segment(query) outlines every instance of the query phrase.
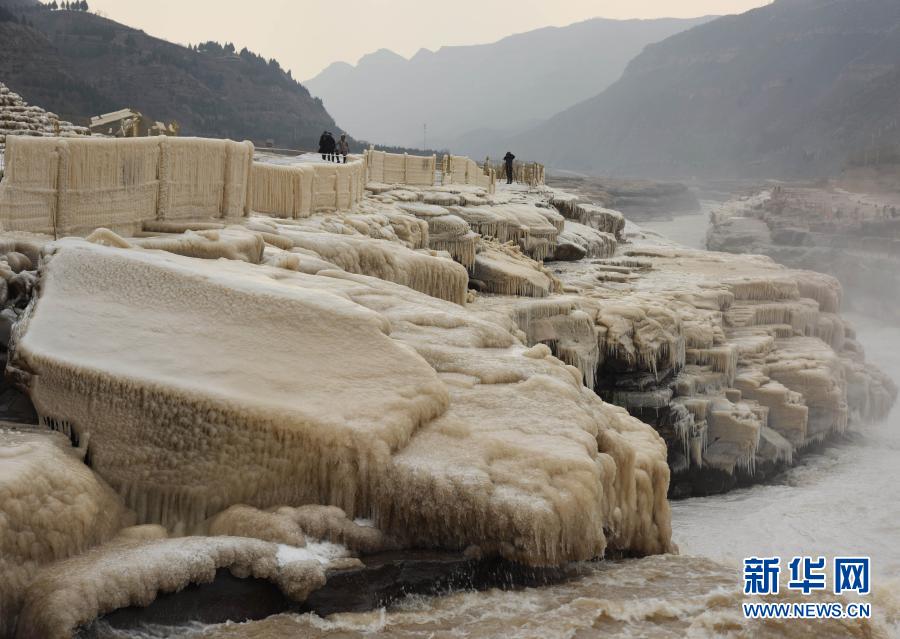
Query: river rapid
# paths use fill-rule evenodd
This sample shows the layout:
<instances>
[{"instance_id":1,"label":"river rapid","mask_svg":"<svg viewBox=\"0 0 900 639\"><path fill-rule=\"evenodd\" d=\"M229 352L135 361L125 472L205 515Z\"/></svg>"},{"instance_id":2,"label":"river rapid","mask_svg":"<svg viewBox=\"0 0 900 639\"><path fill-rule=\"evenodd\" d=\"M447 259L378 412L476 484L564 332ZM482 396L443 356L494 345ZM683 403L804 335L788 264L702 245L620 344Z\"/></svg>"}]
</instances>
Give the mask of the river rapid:
<instances>
[{"instance_id":1,"label":"river rapid","mask_svg":"<svg viewBox=\"0 0 900 639\"><path fill-rule=\"evenodd\" d=\"M409 596L387 609L329 616L283 614L256 622L172 628L144 627L139 630L117 631L97 622L88 634L93 637L143 639L152 637L281 639L287 637L426 637L435 638L480 637L513 638L667 637L900 637L900 408L895 407L887 422L858 429L841 440L801 457L799 464L772 482L717 496L673 502L673 534L681 554L573 565L574 578L557 585L512 591L459 592L435 597ZM865 599L872 604L872 620L747 622L743 617L742 560L750 556L782 556L782 567L793 555L843 555L870 555L873 563L873 594ZM900 380L900 329L862 316L851 316L868 357L896 380ZM702 247L707 211L686 218L642 223L642 227L696 248ZM783 593L766 601L835 601L834 596L789 594Z\"/></svg>"}]
</instances>

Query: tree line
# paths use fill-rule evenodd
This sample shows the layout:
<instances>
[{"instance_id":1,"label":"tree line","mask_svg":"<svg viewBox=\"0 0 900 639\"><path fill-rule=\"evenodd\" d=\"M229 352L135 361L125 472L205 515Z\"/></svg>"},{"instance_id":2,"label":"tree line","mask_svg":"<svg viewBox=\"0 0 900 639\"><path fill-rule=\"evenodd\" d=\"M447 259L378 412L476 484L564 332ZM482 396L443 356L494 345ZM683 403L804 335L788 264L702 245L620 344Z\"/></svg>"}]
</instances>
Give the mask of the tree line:
<instances>
[{"instance_id":1,"label":"tree line","mask_svg":"<svg viewBox=\"0 0 900 639\"><path fill-rule=\"evenodd\" d=\"M65 0L62 2L58 3L57 0L53 0L49 3L37 3L43 8L51 10L57 10L80 11L85 12L89 11L89 6L87 0L75 0L71 2Z\"/></svg>"},{"instance_id":2,"label":"tree line","mask_svg":"<svg viewBox=\"0 0 900 639\"><path fill-rule=\"evenodd\" d=\"M60 10L86 12L90 10L87 0L75 0L71 2L65 0L60 3L55 0L48 3L39 2L35 5L13 6L8 9L0 5L0 22L16 22L27 26L34 27L33 23L26 19L24 13L39 10L50 10L48 11ZM9 9L12 9L20 14L18 17Z\"/></svg>"}]
</instances>

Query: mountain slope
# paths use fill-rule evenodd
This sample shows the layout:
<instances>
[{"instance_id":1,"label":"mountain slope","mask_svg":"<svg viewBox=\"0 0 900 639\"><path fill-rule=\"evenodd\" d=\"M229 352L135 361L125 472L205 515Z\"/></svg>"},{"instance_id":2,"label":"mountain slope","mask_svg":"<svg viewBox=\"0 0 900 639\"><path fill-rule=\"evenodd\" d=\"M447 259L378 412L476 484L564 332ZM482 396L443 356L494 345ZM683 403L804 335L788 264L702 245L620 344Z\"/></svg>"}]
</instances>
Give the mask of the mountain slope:
<instances>
[{"instance_id":1,"label":"mountain slope","mask_svg":"<svg viewBox=\"0 0 900 639\"><path fill-rule=\"evenodd\" d=\"M0 22L0 79L27 99L79 124L91 116L131 106L152 119L179 122L182 134L250 139L259 143L271 138L279 146L312 149L323 129L337 130L334 121L321 104L277 65L246 51L238 54L213 44L199 51L161 40L110 20L85 12L11 7L7 9L34 26L13 22Z\"/></svg>"},{"instance_id":2,"label":"mountain slope","mask_svg":"<svg viewBox=\"0 0 900 639\"><path fill-rule=\"evenodd\" d=\"M470 146L459 148L459 137L469 135L470 143L494 132L511 132L534 124L575 103L596 94L618 78L628 62L646 45L711 19L701 18L686 20L669 19L621 21L594 19L560 28L550 27L508 37L492 44L444 47L434 52L423 49L409 60L384 49L363 57L356 66L337 62L305 84L313 94L321 97L331 113L356 136L388 143L421 146L423 141L423 124L427 123L429 146L448 145L459 151L474 152Z\"/></svg>"},{"instance_id":3,"label":"mountain slope","mask_svg":"<svg viewBox=\"0 0 900 639\"><path fill-rule=\"evenodd\" d=\"M511 141L520 154L542 157L551 166L617 175L730 177L828 174L837 171L852 157L873 155L871 148L900 142L900 3L895 0L781 0L738 16L724 17L653 45L632 61L621 79L604 92L565 111Z\"/></svg>"}]
</instances>

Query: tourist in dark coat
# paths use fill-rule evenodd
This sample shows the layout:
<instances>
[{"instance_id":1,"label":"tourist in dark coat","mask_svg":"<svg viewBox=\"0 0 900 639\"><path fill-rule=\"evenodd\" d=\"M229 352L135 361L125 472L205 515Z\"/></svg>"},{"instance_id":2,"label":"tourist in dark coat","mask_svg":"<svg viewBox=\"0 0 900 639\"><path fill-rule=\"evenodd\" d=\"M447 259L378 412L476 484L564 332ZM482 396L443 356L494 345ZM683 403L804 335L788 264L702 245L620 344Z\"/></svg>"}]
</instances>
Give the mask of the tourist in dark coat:
<instances>
[{"instance_id":1,"label":"tourist in dark coat","mask_svg":"<svg viewBox=\"0 0 900 639\"><path fill-rule=\"evenodd\" d=\"M328 161L333 161L336 144L335 140L331 133L325 130L320 138L319 143L319 153L322 155L322 159Z\"/></svg>"},{"instance_id":2,"label":"tourist in dark coat","mask_svg":"<svg viewBox=\"0 0 900 639\"><path fill-rule=\"evenodd\" d=\"M514 171L513 163L515 156L511 152L507 151L506 155L503 158L505 162L507 179L507 184L513 184L513 169Z\"/></svg>"}]
</instances>

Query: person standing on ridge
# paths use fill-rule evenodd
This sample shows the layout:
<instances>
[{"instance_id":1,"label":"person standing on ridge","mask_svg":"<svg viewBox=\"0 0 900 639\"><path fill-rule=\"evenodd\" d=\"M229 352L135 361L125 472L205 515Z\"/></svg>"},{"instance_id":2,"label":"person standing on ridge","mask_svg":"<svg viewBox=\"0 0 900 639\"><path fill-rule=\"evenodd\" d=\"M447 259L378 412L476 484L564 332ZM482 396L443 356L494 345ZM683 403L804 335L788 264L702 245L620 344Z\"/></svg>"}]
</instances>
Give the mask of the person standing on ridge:
<instances>
[{"instance_id":1,"label":"person standing on ridge","mask_svg":"<svg viewBox=\"0 0 900 639\"><path fill-rule=\"evenodd\" d=\"M319 148L318 150L321 155L323 160L329 161L332 158L328 157L334 152L334 139L328 131L324 131L319 140Z\"/></svg>"},{"instance_id":2,"label":"person standing on ridge","mask_svg":"<svg viewBox=\"0 0 900 639\"><path fill-rule=\"evenodd\" d=\"M505 162L507 179L507 184L513 184L513 163L515 156L508 150L506 154L503 158Z\"/></svg>"},{"instance_id":3,"label":"person standing on ridge","mask_svg":"<svg viewBox=\"0 0 900 639\"><path fill-rule=\"evenodd\" d=\"M343 163L346 164L347 162L347 157L350 151L349 144L346 139L346 134L342 133L338 142L337 147L339 155L343 156ZM340 158L338 158L338 162L340 162Z\"/></svg>"},{"instance_id":4,"label":"person standing on ridge","mask_svg":"<svg viewBox=\"0 0 900 639\"><path fill-rule=\"evenodd\" d=\"M329 131L327 134L327 148L329 149L328 156L328 160L332 162L336 162L337 160L336 148L337 144L333 134Z\"/></svg>"},{"instance_id":5,"label":"person standing on ridge","mask_svg":"<svg viewBox=\"0 0 900 639\"><path fill-rule=\"evenodd\" d=\"M328 131L322 131L322 135L319 136L319 151L322 155L322 158L324 161L326 152L325 148L328 144Z\"/></svg>"}]
</instances>

